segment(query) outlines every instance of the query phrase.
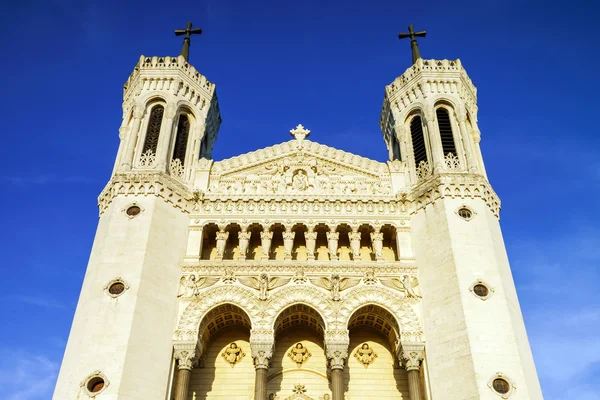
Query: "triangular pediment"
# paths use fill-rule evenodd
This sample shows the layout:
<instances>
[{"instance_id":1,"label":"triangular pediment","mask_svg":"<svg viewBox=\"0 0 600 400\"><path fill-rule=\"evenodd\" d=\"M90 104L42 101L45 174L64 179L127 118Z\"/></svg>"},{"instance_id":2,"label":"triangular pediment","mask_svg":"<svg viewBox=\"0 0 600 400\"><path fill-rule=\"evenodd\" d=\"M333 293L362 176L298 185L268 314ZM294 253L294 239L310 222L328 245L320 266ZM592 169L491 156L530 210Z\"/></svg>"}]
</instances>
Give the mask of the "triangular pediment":
<instances>
[{"instance_id":1,"label":"triangular pediment","mask_svg":"<svg viewBox=\"0 0 600 400\"><path fill-rule=\"evenodd\" d=\"M211 169L208 193L221 194L300 194L379 195L389 195L391 190L390 170L387 164L366 158L311 141L296 139L214 163Z\"/></svg>"}]
</instances>

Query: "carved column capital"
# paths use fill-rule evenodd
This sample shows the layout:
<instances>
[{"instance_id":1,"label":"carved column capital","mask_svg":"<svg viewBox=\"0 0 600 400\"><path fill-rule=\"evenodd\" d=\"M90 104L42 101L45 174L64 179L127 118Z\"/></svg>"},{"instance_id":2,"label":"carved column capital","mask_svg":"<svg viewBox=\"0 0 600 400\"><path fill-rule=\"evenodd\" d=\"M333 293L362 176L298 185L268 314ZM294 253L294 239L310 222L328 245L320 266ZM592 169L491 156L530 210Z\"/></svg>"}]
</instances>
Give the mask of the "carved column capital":
<instances>
[{"instance_id":1,"label":"carved column capital","mask_svg":"<svg viewBox=\"0 0 600 400\"><path fill-rule=\"evenodd\" d=\"M349 330L334 330L332 331L326 331L325 336L326 356L329 362L331 369L343 369L348 356L349 338Z\"/></svg>"},{"instance_id":2,"label":"carved column capital","mask_svg":"<svg viewBox=\"0 0 600 400\"><path fill-rule=\"evenodd\" d=\"M254 361L255 369L268 369L270 360L273 354L274 344L274 332L271 330L251 330L250 341L251 353Z\"/></svg>"},{"instance_id":3,"label":"carved column capital","mask_svg":"<svg viewBox=\"0 0 600 400\"><path fill-rule=\"evenodd\" d=\"M423 344L409 344L403 343L399 347L398 355L404 366L407 371L416 370L420 370L421 364L424 359L425 353Z\"/></svg>"},{"instance_id":4,"label":"carved column capital","mask_svg":"<svg viewBox=\"0 0 600 400\"><path fill-rule=\"evenodd\" d=\"M201 341L190 341L188 342L178 342L174 344L174 357L178 362L178 369L181 370L186 369L191 370L198 359L202 353L203 348Z\"/></svg>"}]
</instances>

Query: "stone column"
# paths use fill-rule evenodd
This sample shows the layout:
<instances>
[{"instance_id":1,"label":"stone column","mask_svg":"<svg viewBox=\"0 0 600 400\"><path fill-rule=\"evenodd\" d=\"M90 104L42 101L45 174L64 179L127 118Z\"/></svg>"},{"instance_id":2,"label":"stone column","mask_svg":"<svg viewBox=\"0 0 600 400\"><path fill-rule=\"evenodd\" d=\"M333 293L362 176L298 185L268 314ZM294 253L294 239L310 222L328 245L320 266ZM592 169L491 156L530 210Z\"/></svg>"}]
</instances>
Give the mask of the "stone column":
<instances>
[{"instance_id":1,"label":"stone column","mask_svg":"<svg viewBox=\"0 0 600 400\"><path fill-rule=\"evenodd\" d=\"M421 388L420 371L421 363L424 358L424 350L422 345L402 345L401 358L407 371L410 400L422 400Z\"/></svg>"},{"instance_id":2,"label":"stone column","mask_svg":"<svg viewBox=\"0 0 600 400\"><path fill-rule=\"evenodd\" d=\"M345 362L348 356L348 346L349 344L348 331L343 332L327 332L326 337L326 355L329 361L331 372L332 400L344 400L344 392L345 386L343 372ZM339 339L335 341L327 340L328 335Z\"/></svg>"},{"instance_id":3,"label":"stone column","mask_svg":"<svg viewBox=\"0 0 600 400\"><path fill-rule=\"evenodd\" d=\"M268 260L270 255L271 242L272 240L273 232L271 231L264 231L259 235L261 236L262 258L264 260Z\"/></svg>"},{"instance_id":4,"label":"stone column","mask_svg":"<svg viewBox=\"0 0 600 400\"><path fill-rule=\"evenodd\" d=\"M435 112L432 107L431 109L427 110L426 116L427 132L427 136L430 146L432 162L432 172L437 173L444 169L444 157L442 148L441 143L441 138L438 130L435 123L436 119L435 116Z\"/></svg>"},{"instance_id":5,"label":"stone column","mask_svg":"<svg viewBox=\"0 0 600 400\"><path fill-rule=\"evenodd\" d=\"M315 249L317 236L317 232L312 232L310 231L305 233L306 249L307 255L307 259L310 260L314 260L315 258Z\"/></svg>"},{"instance_id":6,"label":"stone column","mask_svg":"<svg viewBox=\"0 0 600 400\"><path fill-rule=\"evenodd\" d=\"M360 248L361 237L361 233L356 230L350 233L349 232L350 245L352 252L353 260L359 260L361 259Z\"/></svg>"},{"instance_id":7,"label":"stone column","mask_svg":"<svg viewBox=\"0 0 600 400\"><path fill-rule=\"evenodd\" d=\"M156 157L157 163L157 168L161 171L168 171L170 160L167 160L173 131L174 120L176 115L176 105L170 104L166 106L164 118L162 122L160 131Z\"/></svg>"},{"instance_id":8,"label":"stone column","mask_svg":"<svg viewBox=\"0 0 600 400\"><path fill-rule=\"evenodd\" d=\"M331 261L332 260L336 260L338 259L337 250L338 248L339 232L327 232L328 247Z\"/></svg>"},{"instance_id":9,"label":"stone column","mask_svg":"<svg viewBox=\"0 0 600 400\"><path fill-rule=\"evenodd\" d=\"M222 230L216 233L216 259L218 260L222 260L223 258L227 240L230 232L226 232Z\"/></svg>"},{"instance_id":10,"label":"stone column","mask_svg":"<svg viewBox=\"0 0 600 400\"><path fill-rule=\"evenodd\" d=\"M375 257L377 261L382 261L384 260L383 251L383 233L377 231L370 234L372 242L373 250Z\"/></svg>"},{"instance_id":11,"label":"stone column","mask_svg":"<svg viewBox=\"0 0 600 400\"><path fill-rule=\"evenodd\" d=\"M191 373L194 364L201 354L201 348L200 343L192 342L184 342L174 344L174 356L177 361L177 374L174 400L187 400L187 396L189 388Z\"/></svg>"},{"instance_id":12,"label":"stone column","mask_svg":"<svg viewBox=\"0 0 600 400\"><path fill-rule=\"evenodd\" d=\"M269 363L273 354L274 340L273 331L265 330L251 330L250 345L255 368L255 387L254 400L267 400L267 382Z\"/></svg>"},{"instance_id":13,"label":"stone column","mask_svg":"<svg viewBox=\"0 0 600 400\"><path fill-rule=\"evenodd\" d=\"M144 109L139 105L135 105L133 112L133 116L134 118L126 140L126 145L123 157L123 161L121 165L121 169L127 171L131 170L133 164L133 160L135 151L135 147L140 128L142 118L144 114Z\"/></svg>"},{"instance_id":14,"label":"stone column","mask_svg":"<svg viewBox=\"0 0 600 400\"><path fill-rule=\"evenodd\" d=\"M251 232L249 232L245 229L241 229L243 230L238 233L239 249L239 260L245 260L247 255L248 245L249 247L249 241L251 237Z\"/></svg>"},{"instance_id":15,"label":"stone column","mask_svg":"<svg viewBox=\"0 0 600 400\"><path fill-rule=\"evenodd\" d=\"M462 115L456 115L459 126L461 139L464 149L466 156L467 162L467 166L470 173L477 173L477 164L474 157L474 149L473 142L471 138L465 123L466 116Z\"/></svg>"},{"instance_id":16,"label":"stone column","mask_svg":"<svg viewBox=\"0 0 600 400\"><path fill-rule=\"evenodd\" d=\"M283 231L284 249L284 255L285 253L284 259L287 260L292 260L293 245L295 234L296 233L290 230L292 229L289 229L284 232Z\"/></svg>"}]
</instances>

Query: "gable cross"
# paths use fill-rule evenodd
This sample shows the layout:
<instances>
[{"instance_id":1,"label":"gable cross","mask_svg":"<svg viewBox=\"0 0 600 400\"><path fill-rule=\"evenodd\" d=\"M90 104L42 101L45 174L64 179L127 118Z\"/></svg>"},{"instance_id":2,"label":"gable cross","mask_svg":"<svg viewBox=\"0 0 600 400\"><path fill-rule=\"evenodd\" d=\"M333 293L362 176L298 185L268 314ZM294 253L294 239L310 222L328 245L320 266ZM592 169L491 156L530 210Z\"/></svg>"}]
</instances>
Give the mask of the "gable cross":
<instances>
[{"instance_id":1,"label":"gable cross","mask_svg":"<svg viewBox=\"0 0 600 400\"><path fill-rule=\"evenodd\" d=\"M306 129L300 124L294 129L290 130L290 133L297 141L302 142L305 138L309 136L310 132L311 131Z\"/></svg>"},{"instance_id":2,"label":"gable cross","mask_svg":"<svg viewBox=\"0 0 600 400\"><path fill-rule=\"evenodd\" d=\"M416 37L426 37L426 31L422 31L416 32L414 31L413 24L410 24L408 28L409 33L399 33L399 39L407 38L411 38L411 42L412 58L413 64L420 58L421 58Z\"/></svg>"}]
</instances>

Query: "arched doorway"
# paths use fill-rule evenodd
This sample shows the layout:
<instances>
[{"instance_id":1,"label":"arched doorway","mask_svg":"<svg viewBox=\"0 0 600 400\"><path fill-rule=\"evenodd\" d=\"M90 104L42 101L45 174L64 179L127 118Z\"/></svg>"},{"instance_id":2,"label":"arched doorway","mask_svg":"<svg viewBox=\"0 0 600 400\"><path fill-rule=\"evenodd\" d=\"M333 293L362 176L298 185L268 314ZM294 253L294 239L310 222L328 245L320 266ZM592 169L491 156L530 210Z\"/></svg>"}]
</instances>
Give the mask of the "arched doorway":
<instances>
[{"instance_id":1,"label":"arched doorway","mask_svg":"<svg viewBox=\"0 0 600 400\"><path fill-rule=\"evenodd\" d=\"M348 324L350 341L347 365L344 370L347 387L347 396L351 399L365 399L369 398L397 400L409 398L407 375L405 369L400 366L395 355L395 344L399 339L399 327L397 321L391 313L381 307L374 305L365 305L357 310L351 317Z\"/></svg>"},{"instance_id":2,"label":"arched doorway","mask_svg":"<svg viewBox=\"0 0 600 400\"><path fill-rule=\"evenodd\" d=\"M203 344L204 350L197 367L192 370L188 399L201 400L248 400L249 396L254 390L255 371L249 343L251 324L250 318L240 307L227 303L215 307L205 315L200 324L199 335Z\"/></svg>"},{"instance_id":3,"label":"arched doorway","mask_svg":"<svg viewBox=\"0 0 600 400\"><path fill-rule=\"evenodd\" d=\"M288 307L279 314L274 324L275 338L275 347L269 371L267 390L270 399L286 399L307 398L318 399L326 395L331 396L331 391L327 374L327 361L325 356L324 341L325 324L320 314L311 307L303 304L296 304Z\"/></svg>"}]
</instances>

